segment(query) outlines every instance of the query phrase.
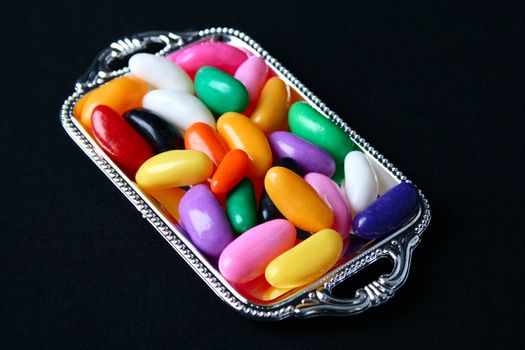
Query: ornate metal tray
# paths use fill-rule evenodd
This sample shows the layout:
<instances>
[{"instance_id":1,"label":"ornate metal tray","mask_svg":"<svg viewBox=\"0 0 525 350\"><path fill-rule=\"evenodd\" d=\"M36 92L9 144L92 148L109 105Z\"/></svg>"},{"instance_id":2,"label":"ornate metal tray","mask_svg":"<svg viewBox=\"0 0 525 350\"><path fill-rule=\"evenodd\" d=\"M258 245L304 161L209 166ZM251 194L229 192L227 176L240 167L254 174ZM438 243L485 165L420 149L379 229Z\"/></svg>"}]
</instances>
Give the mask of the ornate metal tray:
<instances>
[{"instance_id":1,"label":"ornate metal tray","mask_svg":"<svg viewBox=\"0 0 525 350\"><path fill-rule=\"evenodd\" d=\"M127 73L127 58L136 52L146 51L165 55L188 45L207 40L220 40L245 49L265 59L267 63L278 75L324 115L346 132L349 136L369 157L378 173L378 177L388 182L409 181L402 173L351 128L262 47L247 35L237 30L229 28L212 28L199 31L174 33L160 31L137 34L116 41L98 55L89 69L76 83L74 92L65 101L60 112L60 120L67 133L170 245L194 270L197 275L227 304L245 316L263 320L279 320L292 316L303 318L325 315L349 315L356 314L383 303L392 297L407 279L411 262L411 256L431 218L431 214L428 202L420 191L420 205L417 214L401 229L383 240L370 242L354 252L320 279L309 285L289 292L270 302L259 302L240 293L222 277L218 271L192 244L182 232L181 228L175 224L113 163L74 117L72 111L77 100L88 91L116 77ZM346 299L336 297L331 293L335 286L382 258L392 259L394 269L388 274L382 275L356 291L354 296Z\"/></svg>"}]
</instances>

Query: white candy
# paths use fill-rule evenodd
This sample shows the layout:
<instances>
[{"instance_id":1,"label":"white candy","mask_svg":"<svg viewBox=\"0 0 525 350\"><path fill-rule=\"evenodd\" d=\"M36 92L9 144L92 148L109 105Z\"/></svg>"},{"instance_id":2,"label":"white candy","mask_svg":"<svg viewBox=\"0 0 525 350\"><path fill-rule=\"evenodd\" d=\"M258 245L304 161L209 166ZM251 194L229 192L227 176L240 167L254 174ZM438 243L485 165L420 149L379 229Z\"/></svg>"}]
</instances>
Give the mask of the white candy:
<instances>
[{"instance_id":1,"label":"white candy","mask_svg":"<svg viewBox=\"0 0 525 350\"><path fill-rule=\"evenodd\" d=\"M129 60L129 68L131 73L144 80L157 89L164 89L192 94L194 93L194 89L193 82L184 70L175 63L167 59L167 58L147 53L139 53L132 56Z\"/></svg>"},{"instance_id":2,"label":"white candy","mask_svg":"<svg viewBox=\"0 0 525 350\"><path fill-rule=\"evenodd\" d=\"M154 90L147 93L143 98L143 108L150 110L174 126L185 131L192 124L198 122L203 122L215 128L215 119L212 114L204 104L195 96L187 93L183 93L166 90Z\"/></svg>"},{"instance_id":3,"label":"white candy","mask_svg":"<svg viewBox=\"0 0 525 350\"><path fill-rule=\"evenodd\" d=\"M378 197L378 183L376 175L368 159L362 152L356 151L352 151L346 155L344 162L345 183L344 181L345 192L349 202L353 216L356 215L372 203Z\"/></svg>"}]
</instances>

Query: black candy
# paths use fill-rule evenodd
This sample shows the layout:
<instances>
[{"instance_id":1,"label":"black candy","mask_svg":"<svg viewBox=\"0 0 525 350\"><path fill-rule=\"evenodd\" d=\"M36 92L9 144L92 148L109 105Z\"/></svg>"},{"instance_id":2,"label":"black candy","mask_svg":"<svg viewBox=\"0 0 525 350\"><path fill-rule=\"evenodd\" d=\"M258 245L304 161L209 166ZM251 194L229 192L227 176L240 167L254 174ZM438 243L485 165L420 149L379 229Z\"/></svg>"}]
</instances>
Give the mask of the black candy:
<instances>
[{"instance_id":1,"label":"black candy","mask_svg":"<svg viewBox=\"0 0 525 350\"><path fill-rule=\"evenodd\" d=\"M302 173L297 165L297 163L291 158L284 157L286 158L281 158L277 161L275 165L284 167L292 171L300 176L302 176Z\"/></svg>"},{"instance_id":2,"label":"black candy","mask_svg":"<svg viewBox=\"0 0 525 350\"><path fill-rule=\"evenodd\" d=\"M155 154L161 153L170 150L184 148L184 140L178 131L167 122L149 110L140 108L138 109L133 109L125 113L123 117L135 130L145 138L152 147Z\"/></svg>"}]
</instances>

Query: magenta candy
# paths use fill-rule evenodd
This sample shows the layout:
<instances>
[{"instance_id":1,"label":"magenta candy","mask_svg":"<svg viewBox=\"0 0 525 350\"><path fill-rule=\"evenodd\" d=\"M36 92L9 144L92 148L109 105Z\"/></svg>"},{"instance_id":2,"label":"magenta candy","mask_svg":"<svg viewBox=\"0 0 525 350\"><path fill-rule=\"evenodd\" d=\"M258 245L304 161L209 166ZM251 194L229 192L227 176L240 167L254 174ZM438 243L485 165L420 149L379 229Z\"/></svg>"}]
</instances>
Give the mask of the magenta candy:
<instances>
[{"instance_id":1,"label":"magenta candy","mask_svg":"<svg viewBox=\"0 0 525 350\"><path fill-rule=\"evenodd\" d=\"M264 60L260 57L252 56L241 64L236 71L234 76L237 80L241 81L246 88L249 94L250 98L250 103L253 104L258 100L261 91L267 79L269 69Z\"/></svg>"},{"instance_id":2,"label":"magenta candy","mask_svg":"<svg viewBox=\"0 0 525 350\"><path fill-rule=\"evenodd\" d=\"M347 237L352 227L352 219L349 205L346 199L340 189L335 182L325 175L317 173L310 173L304 176L305 181L309 183L324 200L330 208L334 216L334 222L332 228L336 231L340 233L343 239Z\"/></svg>"},{"instance_id":3,"label":"magenta candy","mask_svg":"<svg viewBox=\"0 0 525 350\"><path fill-rule=\"evenodd\" d=\"M210 66L225 72L233 76L238 68L248 57L246 53L231 45L220 42L208 42L189 46L166 57L176 63L187 72L189 76L193 79L197 71L204 66Z\"/></svg>"},{"instance_id":4,"label":"magenta candy","mask_svg":"<svg viewBox=\"0 0 525 350\"><path fill-rule=\"evenodd\" d=\"M315 172L331 177L335 172L336 166L332 157L325 151L319 147L289 132L283 131L277 131L269 135L268 139L273 153L276 158L282 158L286 157L291 158L295 161L300 169L305 173Z\"/></svg>"},{"instance_id":5,"label":"magenta candy","mask_svg":"<svg viewBox=\"0 0 525 350\"><path fill-rule=\"evenodd\" d=\"M228 245L223 251L219 260L219 269L221 273L227 280L238 283L245 283L254 279L263 274L267 265L275 258L294 246L296 238L296 231L294 225L288 221L283 219L275 219L256 226L245 232Z\"/></svg>"},{"instance_id":6,"label":"magenta candy","mask_svg":"<svg viewBox=\"0 0 525 350\"><path fill-rule=\"evenodd\" d=\"M234 238L232 230L220 204L208 186L204 184L199 184L191 187L183 196L179 204L180 223L195 246L206 255L214 258L218 258L223 250Z\"/></svg>"}]
</instances>

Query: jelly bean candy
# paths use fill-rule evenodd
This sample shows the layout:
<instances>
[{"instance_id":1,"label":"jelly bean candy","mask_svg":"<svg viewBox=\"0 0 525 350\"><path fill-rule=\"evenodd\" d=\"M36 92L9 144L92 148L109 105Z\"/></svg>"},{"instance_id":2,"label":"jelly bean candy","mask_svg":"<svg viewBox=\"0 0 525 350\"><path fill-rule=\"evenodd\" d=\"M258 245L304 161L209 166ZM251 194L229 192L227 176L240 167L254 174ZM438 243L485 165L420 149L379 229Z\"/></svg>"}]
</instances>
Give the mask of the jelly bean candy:
<instances>
[{"instance_id":1,"label":"jelly bean candy","mask_svg":"<svg viewBox=\"0 0 525 350\"><path fill-rule=\"evenodd\" d=\"M226 193L231 189L246 175L250 160L249 159L245 152L239 149L234 149L227 153L219 165L211 179L211 190L215 193Z\"/></svg>"},{"instance_id":2,"label":"jelly bean candy","mask_svg":"<svg viewBox=\"0 0 525 350\"><path fill-rule=\"evenodd\" d=\"M331 177L333 181L339 185L344 181L344 175L345 177L344 168L344 162L340 164L338 164L336 165L335 172Z\"/></svg>"},{"instance_id":3,"label":"jelly bean candy","mask_svg":"<svg viewBox=\"0 0 525 350\"><path fill-rule=\"evenodd\" d=\"M147 53L138 53L129 58L129 68L132 73L138 77L144 80L157 89L163 89L192 94L194 93L194 89L192 81L185 71L176 64L162 56L158 56Z\"/></svg>"},{"instance_id":4,"label":"jelly bean candy","mask_svg":"<svg viewBox=\"0 0 525 350\"><path fill-rule=\"evenodd\" d=\"M292 289L290 288L278 288L274 287L267 282L263 274L257 278L246 283L236 285L240 292L252 298L263 301L270 301L275 299L283 295Z\"/></svg>"},{"instance_id":5,"label":"jelly bean candy","mask_svg":"<svg viewBox=\"0 0 525 350\"><path fill-rule=\"evenodd\" d=\"M266 133L270 133L279 130L282 126L287 118L290 98L288 88L284 82L276 76L267 81L263 88L256 107L250 118L258 127Z\"/></svg>"},{"instance_id":6,"label":"jelly bean candy","mask_svg":"<svg viewBox=\"0 0 525 350\"><path fill-rule=\"evenodd\" d=\"M134 109L125 113L123 117L133 128L147 140L152 147L155 154L161 153L170 150L183 148L184 142L178 130L173 127L163 119L148 110L142 109Z\"/></svg>"},{"instance_id":7,"label":"jelly bean candy","mask_svg":"<svg viewBox=\"0 0 525 350\"><path fill-rule=\"evenodd\" d=\"M296 237L295 228L289 221L282 219L277 219L259 225L252 228L237 238L226 247L222 253L219 260L219 269L221 273L227 280L240 283L245 283L258 277L264 273L266 267L270 262L281 254L293 247Z\"/></svg>"},{"instance_id":8,"label":"jelly bean candy","mask_svg":"<svg viewBox=\"0 0 525 350\"><path fill-rule=\"evenodd\" d=\"M234 77L243 84L248 92L250 99L248 110L253 110L259 98L260 93L266 81L269 69L264 60L260 57L252 56L241 64L236 71Z\"/></svg>"},{"instance_id":9,"label":"jelly bean candy","mask_svg":"<svg viewBox=\"0 0 525 350\"><path fill-rule=\"evenodd\" d=\"M325 201L332 211L334 218L333 229L341 234L342 238L347 237L350 231L352 223L352 219L349 206L345 197L335 182L334 182L328 177L322 174L316 173L309 173L304 178L306 182L310 184Z\"/></svg>"},{"instance_id":10,"label":"jelly bean candy","mask_svg":"<svg viewBox=\"0 0 525 350\"><path fill-rule=\"evenodd\" d=\"M156 155L144 162L137 172L136 177L137 184L142 188L147 189L153 188L154 189L186 186L197 184L206 181L207 178L211 176L213 169L213 164L207 155L200 151L188 150L173 150Z\"/></svg>"},{"instance_id":11,"label":"jelly bean candy","mask_svg":"<svg viewBox=\"0 0 525 350\"><path fill-rule=\"evenodd\" d=\"M353 148L353 143L345 132L338 127L331 121L318 112L312 107L305 102L297 102L291 106L288 114L289 128L292 133L326 150L334 159L336 163L342 163L345 157Z\"/></svg>"},{"instance_id":12,"label":"jelly bean candy","mask_svg":"<svg viewBox=\"0 0 525 350\"><path fill-rule=\"evenodd\" d=\"M370 163L366 156L361 152L357 151L353 151L346 156L344 164L345 174L345 180L344 182L345 192L349 202L352 214L356 215L364 209L376 199L378 195L378 185L376 176Z\"/></svg>"},{"instance_id":13,"label":"jelly bean candy","mask_svg":"<svg viewBox=\"0 0 525 350\"><path fill-rule=\"evenodd\" d=\"M81 119L83 107L84 107L85 103L89 98L97 89L89 91L80 98L78 100L73 108L73 115L79 120Z\"/></svg>"},{"instance_id":14,"label":"jelly bean candy","mask_svg":"<svg viewBox=\"0 0 525 350\"><path fill-rule=\"evenodd\" d=\"M396 231L414 215L418 207L418 190L413 184L402 182L385 193L357 215L354 219L354 231L357 236L367 239L380 239Z\"/></svg>"},{"instance_id":15,"label":"jelly bean candy","mask_svg":"<svg viewBox=\"0 0 525 350\"><path fill-rule=\"evenodd\" d=\"M216 42L207 42L187 47L172 54L166 57L170 60L178 64L181 68L185 70L192 79L200 68L204 66L210 66L225 72L231 75L233 75L237 69L248 57L246 53L237 48L226 43Z\"/></svg>"},{"instance_id":16,"label":"jelly bean candy","mask_svg":"<svg viewBox=\"0 0 525 350\"><path fill-rule=\"evenodd\" d=\"M202 67L197 73L195 77L195 87L197 95L206 106L212 111L218 114L222 114L228 112L242 112L248 106L249 100L249 96L247 91L243 84L232 76L217 69L210 67Z\"/></svg>"},{"instance_id":17,"label":"jelly bean candy","mask_svg":"<svg viewBox=\"0 0 525 350\"><path fill-rule=\"evenodd\" d=\"M148 92L148 84L139 78L131 76L124 76L112 80L89 93L89 95L85 101L83 106L80 120L85 129L89 132L91 131L91 116L95 107L99 105L105 105L113 109L119 116L130 109L142 107L142 102L143 96Z\"/></svg>"},{"instance_id":18,"label":"jelly bean candy","mask_svg":"<svg viewBox=\"0 0 525 350\"><path fill-rule=\"evenodd\" d=\"M180 217L178 210L178 207L181 199L185 192L182 188L173 187L175 188L153 189L147 189L146 192L152 196L155 200L159 202L166 211L178 221Z\"/></svg>"},{"instance_id":19,"label":"jelly bean candy","mask_svg":"<svg viewBox=\"0 0 525 350\"><path fill-rule=\"evenodd\" d=\"M182 198L179 205L180 223L187 233L194 245L203 253L213 258L218 258L225 247L233 241L233 235L229 224L219 203L207 185L203 184L198 184L189 189Z\"/></svg>"},{"instance_id":20,"label":"jelly bean candy","mask_svg":"<svg viewBox=\"0 0 525 350\"><path fill-rule=\"evenodd\" d=\"M222 115L217 122L217 128L219 135L226 143L230 149L240 149L246 152L251 161L250 174L256 178L261 178L272 165L272 153L266 137L260 129L242 114L229 112Z\"/></svg>"},{"instance_id":21,"label":"jelly bean candy","mask_svg":"<svg viewBox=\"0 0 525 350\"><path fill-rule=\"evenodd\" d=\"M304 173L314 172L323 174L330 177L334 174L336 168L335 163L331 156L326 151L311 143L306 141L291 133L283 131L278 131L269 135L268 139L274 156L278 158L288 157L293 159Z\"/></svg>"},{"instance_id":22,"label":"jelly bean candy","mask_svg":"<svg viewBox=\"0 0 525 350\"><path fill-rule=\"evenodd\" d=\"M185 148L189 150L197 150L206 153L211 159L215 166L218 166L228 151L228 147L220 138L215 130L207 124L198 122L191 125L186 131L184 135L184 140Z\"/></svg>"},{"instance_id":23,"label":"jelly bean candy","mask_svg":"<svg viewBox=\"0 0 525 350\"><path fill-rule=\"evenodd\" d=\"M331 227L334 219L332 213L324 201L310 185L301 177L290 170L283 167L273 167L267 173L265 179L265 188L272 201L282 214L296 226L304 230L314 232L322 229Z\"/></svg>"},{"instance_id":24,"label":"jelly bean candy","mask_svg":"<svg viewBox=\"0 0 525 350\"><path fill-rule=\"evenodd\" d=\"M257 224L257 212L255 192L252 182L248 178L244 178L227 196L226 203L226 212L230 222L236 234L239 235L250 229Z\"/></svg>"},{"instance_id":25,"label":"jelly bean candy","mask_svg":"<svg viewBox=\"0 0 525 350\"><path fill-rule=\"evenodd\" d=\"M267 265L265 272L266 280L275 287L280 288L293 288L301 286L313 281L320 277L334 266L341 254L343 241L339 233L331 229L325 229L318 232L276 258Z\"/></svg>"},{"instance_id":26,"label":"jelly bean candy","mask_svg":"<svg viewBox=\"0 0 525 350\"><path fill-rule=\"evenodd\" d=\"M191 124L198 122L203 122L215 128L215 120L212 114L204 104L196 97L192 95L168 90L154 90L147 93L143 99L143 107L155 113L175 127L186 131Z\"/></svg>"},{"instance_id":27,"label":"jelly bean candy","mask_svg":"<svg viewBox=\"0 0 525 350\"><path fill-rule=\"evenodd\" d=\"M91 123L92 125L94 137L106 153L114 160L133 175L145 161L153 155L153 151L150 145L143 139L141 135L130 126L124 119L108 106L100 105L93 110Z\"/></svg>"}]
</instances>

